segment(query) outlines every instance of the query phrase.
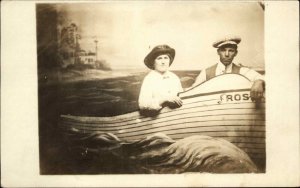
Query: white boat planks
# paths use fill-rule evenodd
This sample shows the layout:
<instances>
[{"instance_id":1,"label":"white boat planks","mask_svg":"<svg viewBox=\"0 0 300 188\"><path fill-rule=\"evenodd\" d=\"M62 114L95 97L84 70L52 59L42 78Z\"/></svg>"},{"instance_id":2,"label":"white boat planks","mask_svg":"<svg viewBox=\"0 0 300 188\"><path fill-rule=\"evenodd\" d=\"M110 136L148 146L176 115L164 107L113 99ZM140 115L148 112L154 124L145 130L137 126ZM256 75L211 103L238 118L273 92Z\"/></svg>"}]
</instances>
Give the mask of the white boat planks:
<instances>
[{"instance_id":1,"label":"white boat planks","mask_svg":"<svg viewBox=\"0 0 300 188\"><path fill-rule=\"evenodd\" d=\"M179 95L183 101L183 107L175 109L164 108L156 117L149 117L143 116L138 112L134 112L117 116L109 117L82 117L67 115L62 115L60 124L64 130L74 130L87 133L99 132L108 133L112 133L122 140L129 141L139 140L156 133L163 133L175 140L181 139L193 135L204 135L226 139L239 147L249 154L251 158L265 158L265 100L258 103L250 101L250 90L252 83L246 78L241 75L233 74L225 74L214 78L182 93Z\"/></svg>"}]
</instances>

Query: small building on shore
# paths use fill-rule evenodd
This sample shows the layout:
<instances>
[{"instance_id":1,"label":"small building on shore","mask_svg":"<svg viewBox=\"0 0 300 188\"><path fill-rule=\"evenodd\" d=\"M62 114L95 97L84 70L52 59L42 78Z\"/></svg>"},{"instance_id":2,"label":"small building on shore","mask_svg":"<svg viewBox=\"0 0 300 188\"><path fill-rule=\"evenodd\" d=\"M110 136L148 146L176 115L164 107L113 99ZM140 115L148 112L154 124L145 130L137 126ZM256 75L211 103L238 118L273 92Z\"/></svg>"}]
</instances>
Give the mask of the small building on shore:
<instances>
[{"instance_id":1,"label":"small building on shore","mask_svg":"<svg viewBox=\"0 0 300 188\"><path fill-rule=\"evenodd\" d=\"M85 50L81 50L77 52L76 55L76 63L85 64L95 65L96 61L96 53L92 52L86 52Z\"/></svg>"}]
</instances>

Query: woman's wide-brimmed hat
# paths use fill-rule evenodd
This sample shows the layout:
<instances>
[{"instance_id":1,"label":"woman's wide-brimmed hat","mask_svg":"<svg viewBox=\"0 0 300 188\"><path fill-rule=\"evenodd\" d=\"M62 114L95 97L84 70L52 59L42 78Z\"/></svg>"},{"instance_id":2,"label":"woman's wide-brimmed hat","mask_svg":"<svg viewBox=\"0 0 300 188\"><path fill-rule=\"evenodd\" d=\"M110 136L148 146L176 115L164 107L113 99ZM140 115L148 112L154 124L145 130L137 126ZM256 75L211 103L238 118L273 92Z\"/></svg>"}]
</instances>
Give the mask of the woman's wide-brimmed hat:
<instances>
[{"instance_id":1,"label":"woman's wide-brimmed hat","mask_svg":"<svg viewBox=\"0 0 300 188\"><path fill-rule=\"evenodd\" d=\"M151 69L154 69L154 61L157 56L165 54L169 55L170 59L170 65L172 64L175 56L175 50L167 45L159 45L155 47L154 47L150 53L145 57L144 62L147 67Z\"/></svg>"}]
</instances>

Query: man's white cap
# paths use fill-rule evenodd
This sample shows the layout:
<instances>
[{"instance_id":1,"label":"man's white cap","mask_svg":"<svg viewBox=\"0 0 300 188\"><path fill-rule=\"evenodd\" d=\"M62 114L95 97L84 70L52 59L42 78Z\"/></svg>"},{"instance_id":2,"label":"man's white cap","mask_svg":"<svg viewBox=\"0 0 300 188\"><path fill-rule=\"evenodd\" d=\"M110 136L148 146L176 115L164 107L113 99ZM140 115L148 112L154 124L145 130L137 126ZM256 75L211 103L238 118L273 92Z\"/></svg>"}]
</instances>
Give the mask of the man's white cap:
<instances>
[{"instance_id":1,"label":"man's white cap","mask_svg":"<svg viewBox=\"0 0 300 188\"><path fill-rule=\"evenodd\" d=\"M239 37L227 37L220 40L217 40L217 41L213 43L213 47L218 48L222 47L222 46L230 44L232 45L236 45L236 46L241 42L241 38Z\"/></svg>"}]
</instances>

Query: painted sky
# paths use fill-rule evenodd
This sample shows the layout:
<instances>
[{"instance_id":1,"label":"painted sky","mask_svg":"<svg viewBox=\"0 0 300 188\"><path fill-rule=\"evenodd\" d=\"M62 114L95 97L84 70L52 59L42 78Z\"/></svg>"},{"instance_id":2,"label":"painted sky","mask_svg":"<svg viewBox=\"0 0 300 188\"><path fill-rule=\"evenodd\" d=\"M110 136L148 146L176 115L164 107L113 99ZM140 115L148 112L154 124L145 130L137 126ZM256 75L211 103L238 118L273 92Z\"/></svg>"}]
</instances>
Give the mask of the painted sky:
<instances>
[{"instance_id":1,"label":"painted sky","mask_svg":"<svg viewBox=\"0 0 300 188\"><path fill-rule=\"evenodd\" d=\"M168 44L176 50L176 56L171 69L176 70L198 70L216 63L218 60L216 49L212 47L212 43L216 40L225 36L232 35L241 37L242 41L239 46L239 53L235 60L236 63L257 68L264 68L264 14L263 10L259 4L255 2L247 3L231 2L231 3L219 1L215 2L191 1L154 1L148 2L144 1L104 2L100 3L70 4L58 4L58 10L66 12L69 22L74 22L80 27L80 32L83 36L81 43L82 48L93 51L95 47L94 41L96 36L98 42L98 57L107 61L113 69L134 68L148 69L143 65L143 59L155 45L162 44Z\"/></svg>"}]
</instances>

